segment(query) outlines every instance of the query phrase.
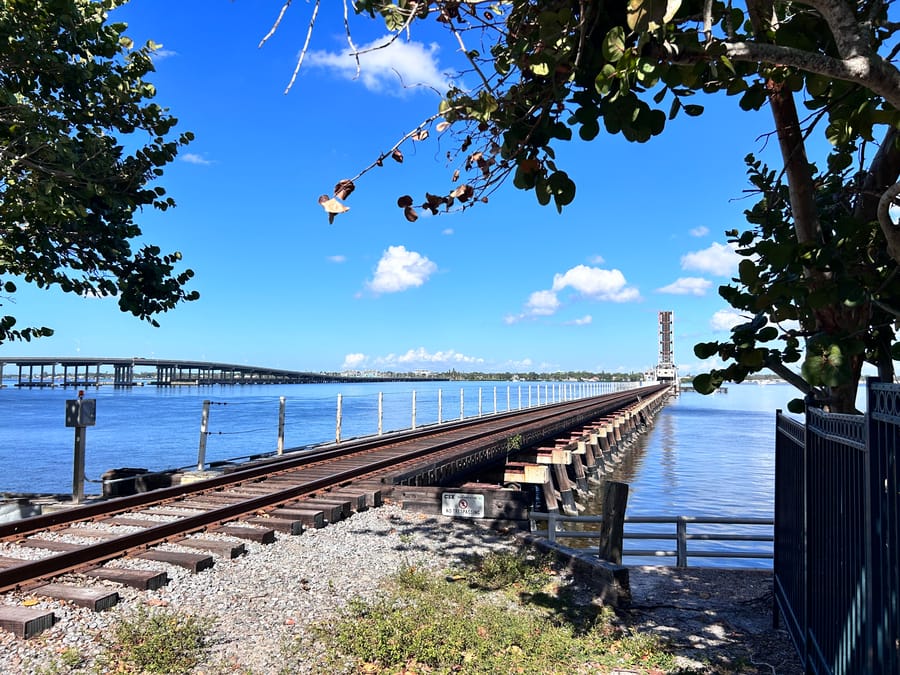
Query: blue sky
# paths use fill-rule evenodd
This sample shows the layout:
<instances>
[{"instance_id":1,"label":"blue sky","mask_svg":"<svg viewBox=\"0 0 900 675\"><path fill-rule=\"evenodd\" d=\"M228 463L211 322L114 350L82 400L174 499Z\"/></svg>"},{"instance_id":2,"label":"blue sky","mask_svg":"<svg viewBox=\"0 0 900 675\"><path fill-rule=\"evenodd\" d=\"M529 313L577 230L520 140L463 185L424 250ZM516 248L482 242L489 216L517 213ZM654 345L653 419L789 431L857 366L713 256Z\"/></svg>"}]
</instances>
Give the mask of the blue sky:
<instances>
[{"instance_id":1,"label":"blue sky","mask_svg":"<svg viewBox=\"0 0 900 675\"><path fill-rule=\"evenodd\" d=\"M160 179L178 208L138 216L147 241L182 252L202 298L159 317L160 329L120 313L113 299L85 298L21 286L15 304L4 306L24 325L49 325L57 331L51 339L0 345L0 356L133 356L196 359L316 371L347 369L525 371L638 371L656 364L657 311L672 310L675 315L675 358L684 374L715 365L695 359L692 344L722 336L735 317L715 290L736 273L737 258L727 245L724 230L744 227L746 177L743 156L752 151L773 159L762 135L772 130L769 112L741 113L734 98L706 98L703 117L675 119L661 136L641 146L601 134L593 143L575 142L559 146L559 163L578 184L576 201L560 214L507 183L486 204L462 213L406 221L395 199L409 193L420 204L426 192L447 191L453 167L446 164L447 141L434 132L428 140L403 145L404 163L387 162L358 181L347 211L330 225L317 198L367 166L437 108L440 99L431 87L440 87L461 58L442 33L417 30L363 62L359 78L347 57L341 2L324 2L305 62L291 90L285 94L306 34L311 4L293 3L275 35L258 47L280 11L282 1L242 0L134 0L115 14L138 44L150 39L162 44L156 60L157 100L197 136ZM378 22L351 17L352 34L358 47L380 39L386 31Z\"/></svg>"}]
</instances>

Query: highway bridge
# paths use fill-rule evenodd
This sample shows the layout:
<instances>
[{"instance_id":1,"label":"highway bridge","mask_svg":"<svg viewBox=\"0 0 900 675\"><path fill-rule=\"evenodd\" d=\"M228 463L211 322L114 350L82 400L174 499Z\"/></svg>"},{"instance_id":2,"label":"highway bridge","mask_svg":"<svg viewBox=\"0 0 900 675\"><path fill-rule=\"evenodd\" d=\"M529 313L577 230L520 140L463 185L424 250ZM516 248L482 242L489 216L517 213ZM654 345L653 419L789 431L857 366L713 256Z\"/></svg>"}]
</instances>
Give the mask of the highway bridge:
<instances>
[{"instance_id":1,"label":"highway bridge","mask_svg":"<svg viewBox=\"0 0 900 675\"><path fill-rule=\"evenodd\" d=\"M89 387L104 384L127 387L146 382L158 386L233 384L281 384L410 381L438 379L404 374L366 377L327 373L319 373L215 362L164 359L101 357L0 357L0 383L7 376L5 370L9 365L17 369L15 387ZM149 373L150 379L136 378L136 373Z\"/></svg>"}]
</instances>

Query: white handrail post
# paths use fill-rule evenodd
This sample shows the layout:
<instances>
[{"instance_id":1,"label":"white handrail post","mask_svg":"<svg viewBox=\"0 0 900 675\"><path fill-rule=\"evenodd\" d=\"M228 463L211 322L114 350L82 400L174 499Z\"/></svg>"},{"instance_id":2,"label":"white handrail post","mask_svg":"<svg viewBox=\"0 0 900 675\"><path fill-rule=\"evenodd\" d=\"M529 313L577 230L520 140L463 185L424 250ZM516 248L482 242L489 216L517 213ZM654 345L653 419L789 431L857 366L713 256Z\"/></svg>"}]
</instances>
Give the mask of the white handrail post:
<instances>
[{"instance_id":1,"label":"white handrail post","mask_svg":"<svg viewBox=\"0 0 900 675\"><path fill-rule=\"evenodd\" d=\"M411 415L411 429L414 430L416 429L416 390L412 390Z\"/></svg>"},{"instance_id":2,"label":"white handrail post","mask_svg":"<svg viewBox=\"0 0 900 675\"><path fill-rule=\"evenodd\" d=\"M282 395L279 399L279 417L278 430L277 451L277 455L282 455L284 450L284 438L285 416L286 398Z\"/></svg>"},{"instance_id":3,"label":"white handrail post","mask_svg":"<svg viewBox=\"0 0 900 675\"><path fill-rule=\"evenodd\" d=\"M460 418L459 416L460 421L464 420L464 389L460 388L459 402L460 406Z\"/></svg>"},{"instance_id":4,"label":"white handrail post","mask_svg":"<svg viewBox=\"0 0 900 675\"><path fill-rule=\"evenodd\" d=\"M378 392L378 410L377 429L377 433L380 437L383 432L383 392Z\"/></svg>"},{"instance_id":5,"label":"white handrail post","mask_svg":"<svg viewBox=\"0 0 900 675\"><path fill-rule=\"evenodd\" d=\"M483 412L483 408L482 404L483 394L482 387L478 387L478 418L482 417Z\"/></svg>"},{"instance_id":6,"label":"white handrail post","mask_svg":"<svg viewBox=\"0 0 900 675\"><path fill-rule=\"evenodd\" d=\"M507 404L506 409L508 413L511 409L511 389L510 385L507 385Z\"/></svg>"},{"instance_id":7,"label":"white handrail post","mask_svg":"<svg viewBox=\"0 0 900 675\"><path fill-rule=\"evenodd\" d=\"M495 385L493 388L493 413L496 414L497 412L497 388Z\"/></svg>"},{"instance_id":8,"label":"white handrail post","mask_svg":"<svg viewBox=\"0 0 900 675\"><path fill-rule=\"evenodd\" d=\"M442 389L438 388L438 425L441 425L443 423L442 404Z\"/></svg>"},{"instance_id":9,"label":"white handrail post","mask_svg":"<svg viewBox=\"0 0 900 675\"><path fill-rule=\"evenodd\" d=\"M342 414L342 394L338 394L337 397L336 427L335 439L337 444L341 442Z\"/></svg>"},{"instance_id":10,"label":"white handrail post","mask_svg":"<svg viewBox=\"0 0 900 675\"><path fill-rule=\"evenodd\" d=\"M198 452L197 471L203 471L205 463L206 446L207 442L210 402L210 400L204 400L202 406L200 438Z\"/></svg>"}]
</instances>

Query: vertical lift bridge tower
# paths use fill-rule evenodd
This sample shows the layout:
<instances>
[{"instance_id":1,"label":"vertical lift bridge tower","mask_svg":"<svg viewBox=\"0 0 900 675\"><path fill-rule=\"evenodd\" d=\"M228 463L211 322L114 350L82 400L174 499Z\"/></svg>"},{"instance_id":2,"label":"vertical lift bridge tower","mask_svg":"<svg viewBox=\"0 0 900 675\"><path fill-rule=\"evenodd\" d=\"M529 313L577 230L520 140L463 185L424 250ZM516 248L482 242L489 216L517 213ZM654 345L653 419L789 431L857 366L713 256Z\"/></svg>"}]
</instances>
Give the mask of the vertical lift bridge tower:
<instances>
[{"instance_id":1,"label":"vertical lift bridge tower","mask_svg":"<svg viewBox=\"0 0 900 675\"><path fill-rule=\"evenodd\" d=\"M674 360L673 329L673 311L659 311L658 318L659 359L656 371L657 382L673 384L677 392L679 388L679 381L676 367Z\"/></svg>"}]
</instances>

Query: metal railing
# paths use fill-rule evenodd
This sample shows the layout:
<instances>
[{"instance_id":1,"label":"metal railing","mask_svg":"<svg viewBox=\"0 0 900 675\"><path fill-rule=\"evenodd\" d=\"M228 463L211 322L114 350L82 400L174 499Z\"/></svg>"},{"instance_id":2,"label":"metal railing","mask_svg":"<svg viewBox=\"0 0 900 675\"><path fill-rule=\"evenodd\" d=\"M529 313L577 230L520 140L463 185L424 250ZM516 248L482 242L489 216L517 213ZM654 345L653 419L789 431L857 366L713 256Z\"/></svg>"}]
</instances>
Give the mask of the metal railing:
<instances>
[{"instance_id":1,"label":"metal railing","mask_svg":"<svg viewBox=\"0 0 900 675\"><path fill-rule=\"evenodd\" d=\"M900 498L897 451L900 441L900 385L881 383L873 378L867 384L867 415L832 414L810 407L802 424L778 412L776 418L775 531L774 594L777 608L808 672L817 674L900 673Z\"/></svg>"},{"instance_id":2,"label":"metal railing","mask_svg":"<svg viewBox=\"0 0 900 675\"><path fill-rule=\"evenodd\" d=\"M633 548L623 550L623 557L634 557L675 558L676 567L687 567L689 558L744 559L772 559L773 526L775 522L770 518L744 518L681 516L625 516L625 525L666 524L675 526L666 532L625 530L624 540L655 541L675 541L675 548L655 549L641 549ZM598 524L603 522L603 516L571 516L555 513L532 512L529 517L534 521L547 521L547 528L542 530L533 529L531 534L544 537L553 543L562 538L585 539L599 539L599 530L567 530L559 528L561 523ZM726 542L767 543L765 547L740 550L717 548L688 548L689 541L715 542L727 546ZM740 526L744 528L757 530L765 528L765 532L740 533L728 532L688 532L688 525L705 526Z\"/></svg>"}]
</instances>

